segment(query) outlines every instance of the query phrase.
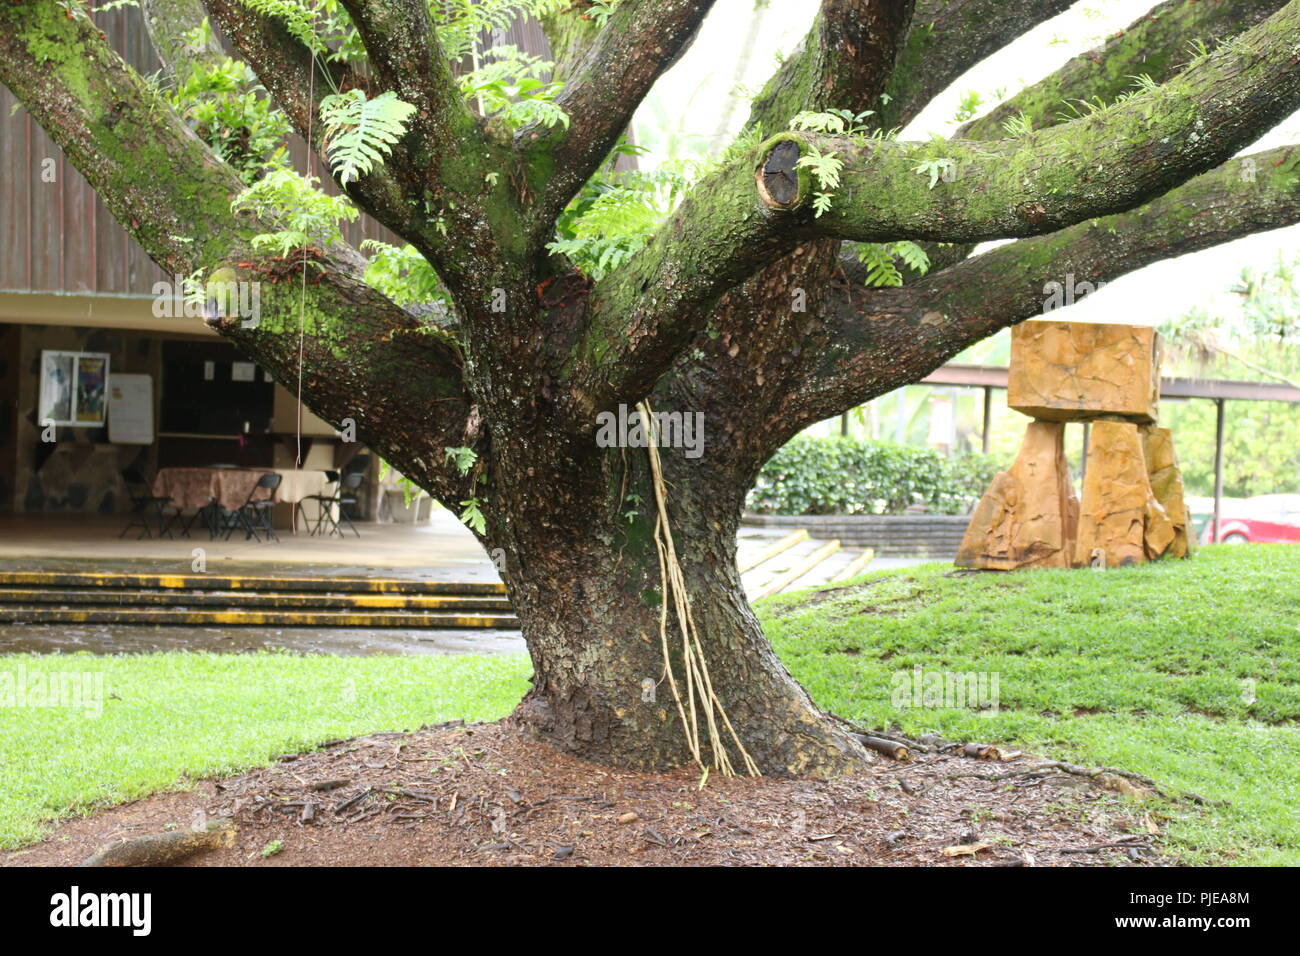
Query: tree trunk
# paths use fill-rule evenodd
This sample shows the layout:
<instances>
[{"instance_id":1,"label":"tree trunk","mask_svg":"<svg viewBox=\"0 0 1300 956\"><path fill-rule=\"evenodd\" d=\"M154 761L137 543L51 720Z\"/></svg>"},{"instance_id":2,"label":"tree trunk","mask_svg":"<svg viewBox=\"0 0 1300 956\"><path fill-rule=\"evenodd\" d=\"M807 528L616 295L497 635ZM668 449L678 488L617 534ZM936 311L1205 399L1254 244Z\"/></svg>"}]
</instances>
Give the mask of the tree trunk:
<instances>
[{"instance_id":1,"label":"tree trunk","mask_svg":"<svg viewBox=\"0 0 1300 956\"><path fill-rule=\"evenodd\" d=\"M560 504L524 522L516 510L510 528L512 563L505 574L534 664L533 687L514 715L532 734L561 749L598 762L645 769L685 766L692 760L671 686L666 677L660 627L661 572L654 537L654 506L645 448L614 449L593 465L590 483L567 481L567 488L547 494L537 472L524 476L524 489L494 474L494 499ZM872 758L841 722L820 710L775 655L745 597L735 562L735 540L743 492L721 490L699 462L683 458L681 449L662 449L672 531L713 689L749 755L764 774L835 774L859 769ZM680 633L670 612L667 629L673 672L681 689L684 671ZM719 728L725 748L738 773L745 766L727 729ZM712 763L701 709L700 736L705 764Z\"/></svg>"}]
</instances>

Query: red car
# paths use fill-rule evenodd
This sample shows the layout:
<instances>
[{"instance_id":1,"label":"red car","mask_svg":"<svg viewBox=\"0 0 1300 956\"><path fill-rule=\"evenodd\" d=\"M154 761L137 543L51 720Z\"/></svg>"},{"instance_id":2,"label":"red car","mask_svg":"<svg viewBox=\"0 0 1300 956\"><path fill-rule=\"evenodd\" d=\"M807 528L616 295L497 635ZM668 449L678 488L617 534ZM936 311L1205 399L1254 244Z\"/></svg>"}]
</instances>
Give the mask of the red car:
<instances>
[{"instance_id":1,"label":"red car","mask_svg":"<svg viewBox=\"0 0 1300 956\"><path fill-rule=\"evenodd\" d=\"M1249 498L1232 512L1221 517L1218 541L1231 544L1258 543L1300 543L1300 494L1272 494ZM1204 540L1208 541L1213 528L1207 524Z\"/></svg>"}]
</instances>

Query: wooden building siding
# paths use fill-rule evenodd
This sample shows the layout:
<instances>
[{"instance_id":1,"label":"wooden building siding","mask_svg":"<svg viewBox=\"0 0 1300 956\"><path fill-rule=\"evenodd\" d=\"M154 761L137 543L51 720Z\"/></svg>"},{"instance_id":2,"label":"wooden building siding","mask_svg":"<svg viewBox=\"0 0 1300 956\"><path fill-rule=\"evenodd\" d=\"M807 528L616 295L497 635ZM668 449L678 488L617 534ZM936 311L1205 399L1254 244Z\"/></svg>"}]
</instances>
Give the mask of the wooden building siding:
<instances>
[{"instance_id":1,"label":"wooden building siding","mask_svg":"<svg viewBox=\"0 0 1300 956\"><path fill-rule=\"evenodd\" d=\"M166 276L116 222L83 177L29 115L7 88L0 84L0 290L59 292L78 294L151 294L152 285ZM160 69L136 8L98 14L95 19L118 51L145 76ZM42 181L47 160L53 160L54 183Z\"/></svg>"}]
</instances>

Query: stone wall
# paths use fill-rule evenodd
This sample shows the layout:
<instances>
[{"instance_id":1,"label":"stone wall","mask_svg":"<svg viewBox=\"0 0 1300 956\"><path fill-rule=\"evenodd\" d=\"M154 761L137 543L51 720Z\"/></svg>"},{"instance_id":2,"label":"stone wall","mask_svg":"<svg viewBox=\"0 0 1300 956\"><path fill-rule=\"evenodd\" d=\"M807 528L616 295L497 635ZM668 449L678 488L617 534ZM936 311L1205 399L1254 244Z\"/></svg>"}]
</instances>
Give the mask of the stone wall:
<instances>
[{"instance_id":1,"label":"stone wall","mask_svg":"<svg viewBox=\"0 0 1300 956\"><path fill-rule=\"evenodd\" d=\"M872 547L880 557L922 557L948 561L956 554L969 520L968 516L905 514L901 515L747 515L741 520L744 526L794 530L806 529L811 537L819 539L839 539L844 547Z\"/></svg>"}]
</instances>

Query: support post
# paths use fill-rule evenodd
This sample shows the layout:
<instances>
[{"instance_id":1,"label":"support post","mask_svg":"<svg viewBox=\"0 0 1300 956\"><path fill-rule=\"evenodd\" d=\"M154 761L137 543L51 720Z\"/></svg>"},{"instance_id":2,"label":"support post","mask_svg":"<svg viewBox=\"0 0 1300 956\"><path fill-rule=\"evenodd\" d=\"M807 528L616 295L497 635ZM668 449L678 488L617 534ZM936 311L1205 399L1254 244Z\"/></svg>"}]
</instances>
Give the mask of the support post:
<instances>
[{"instance_id":1,"label":"support post","mask_svg":"<svg viewBox=\"0 0 1300 956\"><path fill-rule=\"evenodd\" d=\"M1214 477L1214 506L1211 543L1217 543L1219 539L1222 508L1223 486L1223 463L1225 424L1225 399L1215 399L1216 411L1216 424Z\"/></svg>"},{"instance_id":2,"label":"support post","mask_svg":"<svg viewBox=\"0 0 1300 956\"><path fill-rule=\"evenodd\" d=\"M981 437L983 454L988 455L990 447L990 437L992 413L992 386L984 386L982 432Z\"/></svg>"}]
</instances>

